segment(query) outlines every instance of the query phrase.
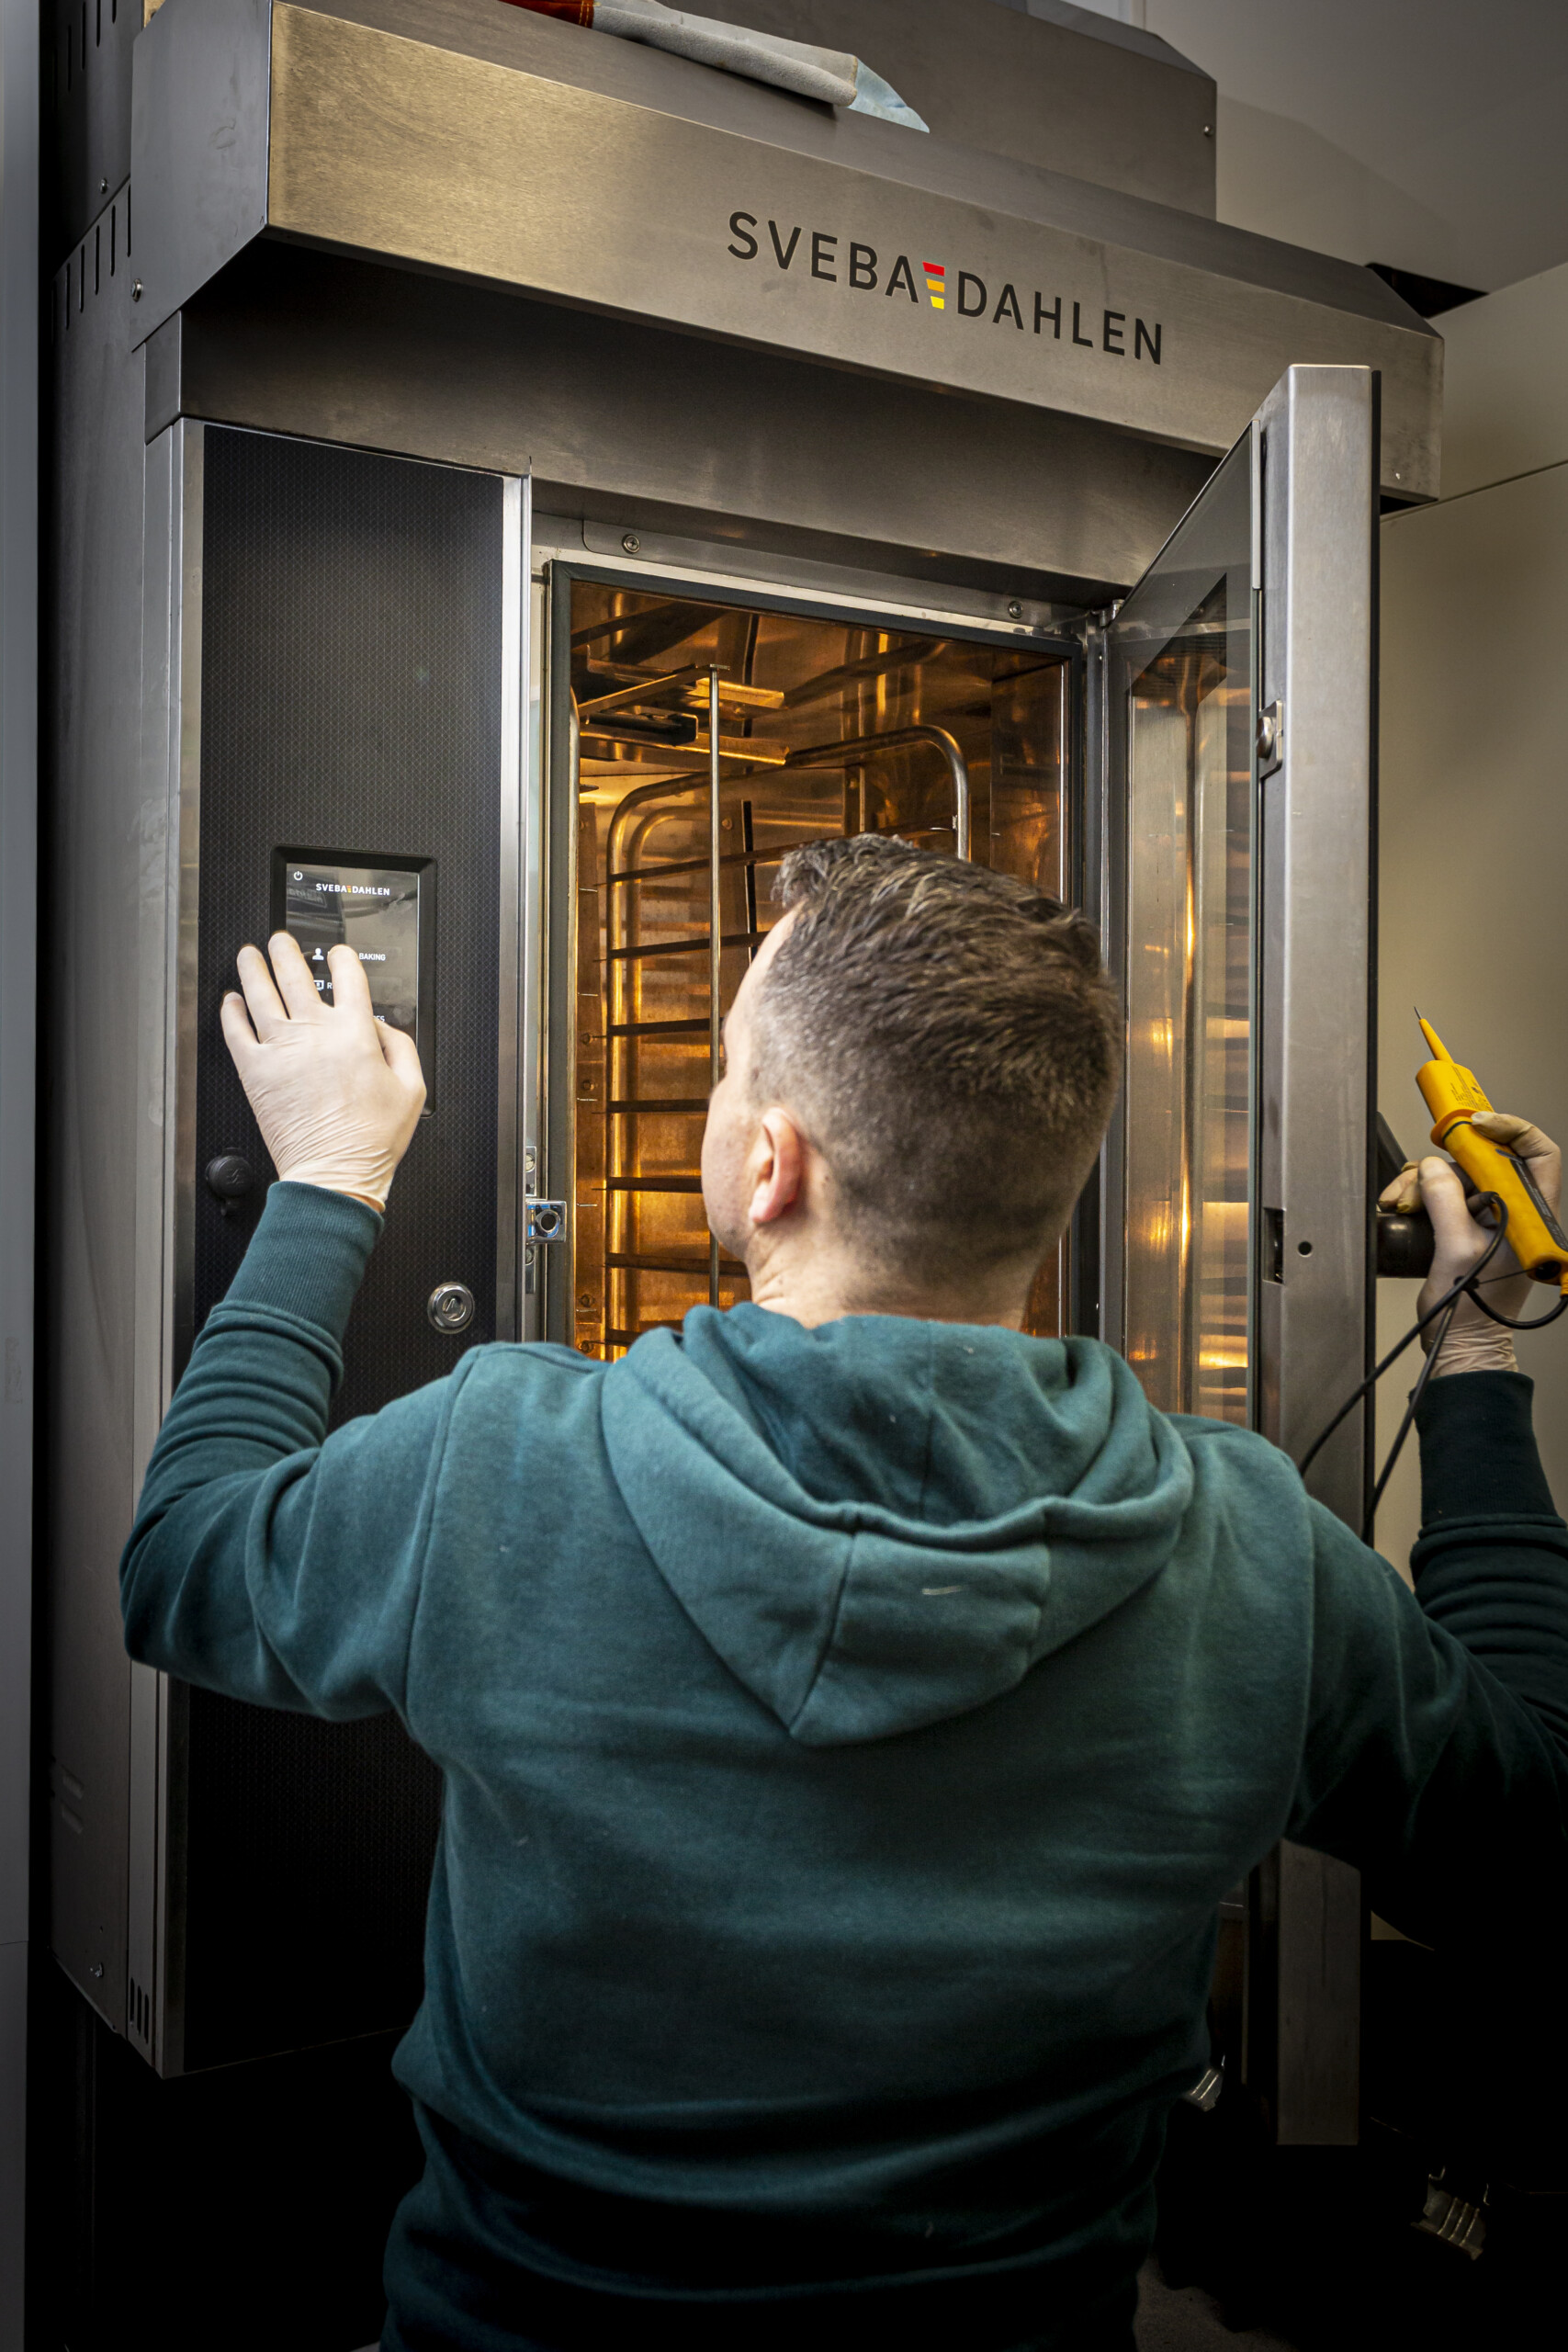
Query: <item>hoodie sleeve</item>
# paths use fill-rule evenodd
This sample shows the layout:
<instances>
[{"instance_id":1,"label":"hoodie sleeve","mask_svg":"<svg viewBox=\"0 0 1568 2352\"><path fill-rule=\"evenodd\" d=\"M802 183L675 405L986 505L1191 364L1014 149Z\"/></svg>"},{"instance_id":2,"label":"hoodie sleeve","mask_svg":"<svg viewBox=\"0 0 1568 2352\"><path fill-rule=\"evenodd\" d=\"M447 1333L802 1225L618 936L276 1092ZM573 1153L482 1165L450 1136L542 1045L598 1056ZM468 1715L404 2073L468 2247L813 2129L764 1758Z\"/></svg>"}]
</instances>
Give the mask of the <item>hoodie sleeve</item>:
<instances>
[{"instance_id":1,"label":"hoodie sleeve","mask_svg":"<svg viewBox=\"0 0 1568 2352\"><path fill-rule=\"evenodd\" d=\"M463 1371L325 1436L331 1398L342 1374L342 1336L382 1219L359 1203L315 1187L282 1182L273 1185L254 1238L230 1292L207 1320L153 1448L119 1575L127 1645L132 1657L195 1684L254 1702L345 1719L404 1706L407 1658L435 1481Z\"/></svg>"},{"instance_id":2,"label":"hoodie sleeve","mask_svg":"<svg viewBox=\"0 0 1568 2352\"><path fill-rule=\"evenodd\" d=\"M1463 1937L1488 1914L1519 1921L1521 1904L1559 1924L1568 1905L1568 1528L1553 1509L1530 1429L1531 1382L1514 1373L1455 1374L1430 1385L1419 1412L1424 1524L1413 1557L1417 1596L1326 1510L1312 1505L1314 1550L1314 1658L1304 1760L1287 1835L1359 1866L1374 1909L1407 1932L1429 1940Z\"/></svg>"}]
</instances>

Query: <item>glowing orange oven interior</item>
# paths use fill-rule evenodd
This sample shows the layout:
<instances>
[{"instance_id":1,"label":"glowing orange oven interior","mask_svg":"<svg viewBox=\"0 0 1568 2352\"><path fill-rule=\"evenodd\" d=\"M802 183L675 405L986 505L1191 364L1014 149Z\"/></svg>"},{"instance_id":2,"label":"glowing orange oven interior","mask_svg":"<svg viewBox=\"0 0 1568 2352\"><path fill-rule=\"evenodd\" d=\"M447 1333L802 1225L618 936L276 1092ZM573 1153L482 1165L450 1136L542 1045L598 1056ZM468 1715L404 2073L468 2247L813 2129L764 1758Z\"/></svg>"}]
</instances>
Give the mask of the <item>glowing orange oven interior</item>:
<instances>
[{"instance_id":1,"label":"glowing orange oven interior","mask_svg":"<svg viewBox=\"0 0 1568 2352\"><path fill-rule=\"evenodd\" d=\"M721 1255L705 1223L697 1170L713 1060L714 966L721 1016L775 914L769 898L781 857L795 843L863 831L893 831L940 854L971 856L1065 896L1064 786L1068 660L1016 638L984 641L709 603L579 581L571 588L571 673L577 781L574 1338L584 1352L606 1358L704 1301L726 1306L748 1295L744 1267ZM1060 1329L1061 1268L1054 1257L1034 1284L1029 1328L1045 1334ZM709 696L718 669L720 775L716 859L710 785Z\"/></svg>"}]
</instances>

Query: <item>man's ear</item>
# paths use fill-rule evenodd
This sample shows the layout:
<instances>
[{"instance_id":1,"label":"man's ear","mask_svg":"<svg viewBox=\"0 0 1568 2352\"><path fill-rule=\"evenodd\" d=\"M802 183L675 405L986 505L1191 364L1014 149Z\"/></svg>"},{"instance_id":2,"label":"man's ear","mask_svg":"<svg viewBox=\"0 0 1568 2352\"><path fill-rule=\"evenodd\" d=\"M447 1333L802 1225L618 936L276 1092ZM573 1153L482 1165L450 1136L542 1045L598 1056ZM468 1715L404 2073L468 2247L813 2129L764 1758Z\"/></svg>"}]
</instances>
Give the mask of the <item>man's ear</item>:
<instances>
[{"instance_id":1,"label":"man's ear","mask_svg":"<svg viewBox=\"0 0 1568 2352\"><path fill-rule=\"evenodd\" d=\"M805 1184L807 1156L805 1141L788 1113L774 1105L762 1114L752 1150L753 1188L748 1211L753 1228L775 1222L797 1204Z\"/></svg>"}]
</instances>

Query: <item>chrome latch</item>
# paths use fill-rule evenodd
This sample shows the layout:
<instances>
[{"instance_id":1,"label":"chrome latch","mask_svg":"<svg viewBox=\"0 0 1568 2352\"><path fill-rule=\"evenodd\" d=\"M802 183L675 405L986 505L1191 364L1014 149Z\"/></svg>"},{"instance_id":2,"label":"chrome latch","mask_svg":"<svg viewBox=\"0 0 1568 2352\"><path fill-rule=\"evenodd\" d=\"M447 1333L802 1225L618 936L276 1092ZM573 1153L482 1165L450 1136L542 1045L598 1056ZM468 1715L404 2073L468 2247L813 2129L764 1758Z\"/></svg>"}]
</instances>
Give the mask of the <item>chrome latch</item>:
<instances>
[{"instance_id":1,"label":"chrome latch","mask_svg":"<svg viewBox=\"0 0 1568 2352\"><path fill-rule=\"evenodd\" d=\"M1224 2088L1224 2079L1222 2065L1210 2064L1196 2083L1182 2095L1185 2101L1205 2113L1212 2112L1218 2104Z\"/></svg>"},{"instance_id":2,"label":"chrome latch","mask_svg":"<svg viewBox=\"0 0 1568 2352\"><path fill-rule=\"evenodd\" d=\"M1258 714L1256 741L1258 773L1259 781L1274 773L1282 765L1284 720L1282 701L1276 700L1263 707Z\"/></svg>"},{"instance_id":3,"label":"chrome latch","mask_svg":"<svg viewBox=\"0 0 1568 2352\"><path fill-rule=\"evenodd\" d=\"M1473 2261L1482 2257L1486 2235L1486 2210L1489 2200L1488 2189L1483 2188L1480 2205L1461 2197L1445 2186L1446 2167L1435 2177L1429 2177L1424 2211L1412 2226L1419 2233L1435 2237Z\"/></svg>"},{"instance_id":4,"label":"chrome latch","mask_svg":"<svg viewBox=\"0 0 1568 2352\"><path fill-rule=\"evenodd\" d=\"M461 1282L446 1281L438 1283L427 1301L427 1317L434 1329L446 1336L457 1336L473 1323L476 1311L476 1301L470 1289Z\"/></svg>"}]
</instances>

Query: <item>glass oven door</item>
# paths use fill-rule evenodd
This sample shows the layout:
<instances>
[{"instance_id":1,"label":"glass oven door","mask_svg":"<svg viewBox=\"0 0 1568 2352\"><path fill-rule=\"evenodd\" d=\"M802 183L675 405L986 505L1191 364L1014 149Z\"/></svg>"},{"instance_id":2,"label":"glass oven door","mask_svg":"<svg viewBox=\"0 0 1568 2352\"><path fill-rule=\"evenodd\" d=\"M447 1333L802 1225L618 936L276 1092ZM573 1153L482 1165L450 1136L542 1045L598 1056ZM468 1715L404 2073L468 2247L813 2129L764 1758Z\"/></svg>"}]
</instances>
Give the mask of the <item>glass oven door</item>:
<instances>
[{"instance_id":1,"label":"glass oven door","mask_svg":"<svg viewBox=\"0 0 1568 2352\"><path fill-rule=\"evenodd\" d=\"M1090 745L1104 843L1102 919L1127 999L1128 1059L1123 1101L1102 1170L1102 1326L1160 1408L1255 1426L1298 1459L1369 1366L1371 1084L1376 378L1361 368L1306 367L1289 370L1093 648ZM1353 2141L1358 2111L1360 1905L1355 1872L1288 1847L1258 1873L1247 1905L1244 2069L1283 2142ZM1352 1415L1313 1465L1312 1491L1358 1528L1366 1489L1366 1421Z\"/></svg>"},{"instance_id":2,"label":"glass oven door","mask_svg":"<svg viewBox=\"0 0 1568 2352\"><path fill-rule=\"evenodd\" d=\"M1251 1424L1299 1456L1364 1370L1368 1331L1368 1194L1371 1074L1375 379L1367 369L1325 367L1291 369L1103 633L1097 740L1105 845L1103 924L1127 996L1128 1062L1124 1101L1105 1167L1104 1334L1124 1351L1159 1407ZM1364 1429L1353 1417L1314 1464L1312 1489L1359 1527L1364 1479Z\"/></svg>"}]
</instances>

